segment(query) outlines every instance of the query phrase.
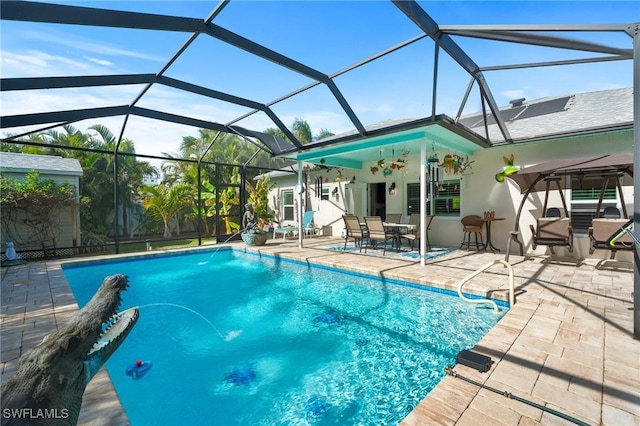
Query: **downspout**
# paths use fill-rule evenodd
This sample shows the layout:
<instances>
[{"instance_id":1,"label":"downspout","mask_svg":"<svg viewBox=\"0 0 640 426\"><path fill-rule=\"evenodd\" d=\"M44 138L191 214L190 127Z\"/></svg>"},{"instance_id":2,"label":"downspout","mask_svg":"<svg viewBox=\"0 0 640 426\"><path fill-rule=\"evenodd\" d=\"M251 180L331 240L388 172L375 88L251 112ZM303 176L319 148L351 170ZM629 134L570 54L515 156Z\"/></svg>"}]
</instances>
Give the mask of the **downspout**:
<instances>
[{"instance_id":1,"label":"downspout","mask_svg":"<svg viewBox=\"0 0 640 426\"><path fill-rule=\"evenodd\" d=\"M634 164L640 164L640 24L635 24L633 28L633 110L634 124L633 122L634 148ZM634 339L640 339L640 280L638 250L637 246L634 251L636 264L634 270L634 303L633 307L634 329ZM634 173L634 233L640 232L640 173Z\"/></svg>"},{"instance_id":2,"label":"downspout","mask_svg":"<svg viewBox=\"0 0 640 426\"><path fill-rule=\"evenodd\" d=\"M302 167L302 161L298 159L297 163L298 171L298 177L296 189L297 194L298 198L298 216L297 221L298 225L298 247L303 249L303 234L304 230L302 227L302 222L304 213L302 209L303 209L303 196L304 192L302 181L302 174L303 176Z\"/></svg>"},{"instance_id":3,"label":"downspout","mask_svg":"<svg viewBox=\"0 0 640 426\"><path fill-rule=\"evenodd\" d=\"M426 137L421 141L420 168L420 244L420 262L421 266L425 266L426 262L426 219L425 215L426 199L426 189L427 185L426 170L426 162L427 142Z\"/></svg>"}]
</instances>

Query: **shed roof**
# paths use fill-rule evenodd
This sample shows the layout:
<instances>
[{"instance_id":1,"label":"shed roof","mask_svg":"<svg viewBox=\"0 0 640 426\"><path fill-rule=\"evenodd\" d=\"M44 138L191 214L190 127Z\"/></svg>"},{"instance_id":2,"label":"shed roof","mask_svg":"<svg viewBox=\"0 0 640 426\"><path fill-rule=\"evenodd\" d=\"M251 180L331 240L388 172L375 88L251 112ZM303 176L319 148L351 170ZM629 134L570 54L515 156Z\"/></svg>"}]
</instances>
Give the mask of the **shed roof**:
<instances>
[{"instance_id":1,"label":"shed roof","mask_svg":"<svg viewBox=\"0 0 640 426\"><path fill-rule=\"evenodd\" d=\"M57 156L49 156L28 154L0 152L0 171L5 172L27 173L32 170L36 170L46 174L77 176L81 176L83 171L78 160L73 158L64 158Z\"/></svg>"}]
</instances>

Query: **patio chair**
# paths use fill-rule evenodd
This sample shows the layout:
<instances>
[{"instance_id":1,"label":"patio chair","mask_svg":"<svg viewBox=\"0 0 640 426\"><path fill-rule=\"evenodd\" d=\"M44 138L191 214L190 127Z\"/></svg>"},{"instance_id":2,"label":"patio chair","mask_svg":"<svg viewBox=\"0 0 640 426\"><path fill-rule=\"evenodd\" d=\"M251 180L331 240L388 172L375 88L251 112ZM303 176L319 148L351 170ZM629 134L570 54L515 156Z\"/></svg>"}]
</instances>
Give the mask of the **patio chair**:
<instances>
[{"instance_id":1,"label":"patio chair","mask_svg":"<svg viewBox=\"0 0 640 426\"><path fill-rule=\"evenodd\" d=\"M420 227L420 223L419 219L416 228L410 232L401 236L402 238L407 240L410 244L412 252L414 249L414 244L420 241L421 228ZM431 250L428 234L430 225L433 219L433 215L427 215L425 218L425 222L426 230L425 234L426 240L426 246L427 252ZM419 214L415 214L419 218Z\"/></svg>"},{"instance_id":2,"label":"patio chair","mask_svg":"<svg viewBox=\"0 0 640 426\"><path fill-rule=\"evenodd\" d=\"M377 242L381 241L383 244L383 256L386 252L386 242L390 240L399 248L399 235L395 232L388 231L385 227L380 216L365 216L364 218L368 231L368 238L365 247L365 254L370 243L373 242Z\"/></svg>"},{"instance_id":3,"label":"patio chair","mask_svg":"<svg viewBox=\"0 0 640 426\"><path fill-rule=\"evenodd\" d=\"M417 234L417 230L420 224L420 213L412 213L409 217L408 224L413 226L413 229L409 229L407 233L413 234Z\"/></svg>"},{"instance_id":4,"label":"patio chair","mask_svg":"<svg viewBox=\"0 0 640 426\"><path fill-rule=\"evenodd\" d=\"M617 207L611 206L607 206L604 210L601 217L603 218L618 219L622 218L620 211Z\"/></svg>"},{"instance_id":5,"label":"patio chair","mask_svg":"<svg viewBox=\"0 0 640 426\"><path fill-rule=\"evenodd\" d=\"M53 258L57 257L56 248L56 242L55 238L51 237L53 238L46 238L41 241L42 251L45 258Z\"/></svg>"},{"instance_id":6,"label":"patio chair","mask_svg":"<svg viewBox=\"0 0 640 426\"><path fill-rule=\"evenodd\" d=\"M273 239L275 239L277 234L281 234L282 236L283 241L285 241L287 236L293 236L297 235L298 229L298 227L292 225L288 225L288 226L279 227L273 229Z\"/></svg>"},{"instance_id":7,"label":"patio chair","mask_svg":"<svg viewBox=\"0 0 640 426\"><path fill-rule=\"evenodd\" d=\"M551 253L555 255L554 246L565 246L569 252L573 252L573 233L569 217L561 217L559 209L553 208L549 208L545 216L537 219L537 227L535 228L529 224L532 235L532 247L535 251L538 245L544 245L548 246Z\"/></svg>"},{"instance_id":8,"label":"patio chair","mask_svg":"<svg viewBox=\"0 0 640 426\"><path fill-rule=\"evenodd\" d=\"M354 244L356 247L360 246L360 251L362 251L362 244L364 239L368 237L367 231L361 227L359 219L356 215L348 214L344 214L342 217L345 224L346 232L344 249L346 249L347 243L350 238L354 240Z\"/></svg>"},{"instance_id":9,"label":"patio chair","mask_svg":"<svg viewBox=\"0 0 640 426\"><path fill-rule=\"evenodd\" d=\"M310 210L305 212L303 216L302 224L305 237L309 237L313 235L316 235L319 229L316 225L314 221L314 217L315 211Z\"/></svg>"},{"instance_id":10,"label":"patio chair","mask_svg":"<svg viewBox=\"0 0 640 426\"><path fill-rule=\"evenodd\" d=\"M317 230L313 222L314 215L315 211L306 211L303 216L302 223L303 232L303 236L315 235ZM287 235L296 236L299 230L297 226L291 225L273 229L273 237L275 240L276 234L282 234L283 238L283 242L285 240Z\"/></svg>"},{"instance_id":11,"label":"patio chair","mask_svg":"<svg viewBox=\"0 0 640 426\"><path fill-rule=\"evenodd\" d=\"M628 219L622 218L619 210L615 207L610 206L605 208L601 218L594 218L592 221L592 226L589 228L588 235L590 239L590 245L589 254L593 254L596 249L605 249L611 251L610 260L614 260L618 250L625 250L629 251L634 249L634 242L630 235L625 234L621 237L617 239L614 245L607 244L607 240L620 230L628 221Z\"/></svg>"},{"instance_id":12,"label":"patio chair","mask_svg":"<svg viewBox=\"0 0 640 426\"><path fill-rule=\"evenodd\" d=\"M394 223L400 223L402 218L402 214L400 213L390 213L386 214L385 222Z\"/></svg>"},{"instance_id":13,"label":"patio chair","mask_svg":"<svg viewBox=\"0 0 640 426\"><path fill-rule=\"evenodd\" d=\"M548 209L545 215L545 217L555 217L559 218L562 217L560 209L558 208L553 207Z\"/></svg>"},{"instance_id":14,"label":"patio chair","mask_svg":"<svg viewBox=\"0 0 640 426\"><path fill-rule=\"evenodd\" d=\"M417 227L420 223L420 214L418 213L412 213L409 218L409 222L408 223Z\"/></svg>"},{"instance_id":15,"label":"patio chair","mask_svg":"<svg viewBox=\"0 0 640 426\"><path fill-rule=\"evenodd\" d=\"M475 246L478 251L486 247L483 240L482 227L484 223L481 217L477 215L468 215L460 219L463 227L463 240L460 246L460 250L466 245L467 250L470 250L471 242L471 236L474 235L475 239ZM480 237L480 245L478 242L478 237Z\"/></svg>"}]
</instances>

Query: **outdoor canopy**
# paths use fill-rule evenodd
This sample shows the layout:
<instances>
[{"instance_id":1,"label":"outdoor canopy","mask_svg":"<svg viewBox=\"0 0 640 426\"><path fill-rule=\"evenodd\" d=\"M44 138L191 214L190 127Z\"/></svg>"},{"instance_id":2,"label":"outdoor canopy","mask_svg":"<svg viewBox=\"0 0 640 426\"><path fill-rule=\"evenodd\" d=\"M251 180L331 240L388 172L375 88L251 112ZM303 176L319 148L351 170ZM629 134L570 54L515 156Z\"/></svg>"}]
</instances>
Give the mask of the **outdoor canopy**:
<instances>
[{"instance_id":1,"label":"outdoor canopy","mask_svg":"<svg viewBox=\"0 0 640 426\"><path fill-rule=\"evenodd\" d=\"M524 168L508 176L512 180L518 185L521 194L546 190L545 178L551 176L574 176L585 179L583 187L598 188L602 186L603 181L602 176L607 175L622 173L622 186L633 186L633 153L623 155L610 155L563 159L549 161ZM559 179L560 189L571 189L571 179Z\"/></svg>"}]
</instances>

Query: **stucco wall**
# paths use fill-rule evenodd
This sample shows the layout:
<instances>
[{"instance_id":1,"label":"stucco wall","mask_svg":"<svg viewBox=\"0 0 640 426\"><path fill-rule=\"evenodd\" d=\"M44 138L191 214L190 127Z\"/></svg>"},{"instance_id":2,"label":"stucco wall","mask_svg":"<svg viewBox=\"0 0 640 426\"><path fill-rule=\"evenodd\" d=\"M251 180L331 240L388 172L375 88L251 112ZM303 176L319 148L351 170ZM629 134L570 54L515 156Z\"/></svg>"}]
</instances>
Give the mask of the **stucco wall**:
<instances>
[{"instance_id":1,"label":"stucco wall","mask_svg":"<svg viewBox=\"0 0 640 426\"><path fill-rule=\"evenodd\" d=\"M468 214L482 215L484 211L494 210L497 216L506 219L494 222L492 229L492 243L501 250L505 250L510 231L516 229L515 218L522 196L516 184L508 179L501 183L495 181L495 174L503 170L504 165L503 156L514 155L516 165L524 167L555 159L605 154L633 154L632 132L626 131L607 135L578 137L557 141L522 143L480 150L470 157L473 162L470 174L463 176L461 183L461 217L434 217L429 234L430 242L435 246L459 247L462 237L460 218ZM410 155L407 167L386 177L380 172L372 175L370 168L374 163L366 164L362 170L343 169L344 181L334 182L338 174L337 170L309 172L308 198L311 204L311 209L317 212L315 216L317 224L332 226L332 235L340 235L343 228L341 216L346 209L345 202L346 183L354 178L358 184L383 182L386 190L394 181L396 185L396 195L386 195L386 212L405 212L406 200L405 184L419 181L419 159L417 155ZM521 239L525 244L525 252L531 252L531 235L529 224L535 225L536 218L541 216L544 199L544 191L530 196L524 207L520 222ZM339 199L321 200L315 196L313 181L318 175L325 180L324 187L329 187L331 192L335 186L339 186ZM590 257L588 253L589 242L587 237L576 237L573 256L604 258L610 254L603 250L598 250ZM271 198L277 201L277 192L295 186L297 177L291 176L284 178L272 178L278 186ZM624 194L628 213L633 212L633 187L625 187ZM549 206L562 207L557 193L551 193ZM631 260L630 253L619 252L619 260ZM548 250L545 246L539 246L534 252L541 255ZM439 150L438 154L441 159L450 152ZM561 249L555 249L559 254L570 255ZM517 245L513 245L512 253L517 253ZM569 190L564 194L569 203Z\"/></svg>"},{"instance_id":2,"label":"stucco wall","mask_svg":"<svg viewBox=\"0 0 640 426\"><path fill-rule=\"evenodd\" d=\"M633 154L631 132L626 132L597 137L582 137L559 141L520 144L516 147L499 147L480 151L475 154L474 173L469 179L463 179L462 214L481 213L485 210L496 210L496 215L507 219L493 224L492 230L494 245L504 251L510 232L515 229L515 216L522 197L517 186L509 178L502 183L497 183L494 178L495 173L503 168L503 156L514 154L516 164L522 167L556 159L605 154ZM544 192L538 192L529 196L524 206L520 220L520 230L522 239L525 243L525 252L531 252L531 234L529 224L535 225L536 218L542 216L542 208L544 201ZM588 253L589 242L587 237L575 237L573 256L602 258L610 254L601 249L597 251L590 257ZM624 196L628 212L633 212L633 187L624 187ZM549 206L562 207L556 190L550 197ZM541 246L534 252L541 254L546 252L547 247ZM434 237L439 239L444 237L439 230L433 233ZM617 256L622 261L628 253L621 253ZM564 194L569 204L569 190ZM559 254L570 255L565 251L559 249Z\"/></svg>"}]
</instances>

